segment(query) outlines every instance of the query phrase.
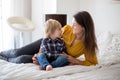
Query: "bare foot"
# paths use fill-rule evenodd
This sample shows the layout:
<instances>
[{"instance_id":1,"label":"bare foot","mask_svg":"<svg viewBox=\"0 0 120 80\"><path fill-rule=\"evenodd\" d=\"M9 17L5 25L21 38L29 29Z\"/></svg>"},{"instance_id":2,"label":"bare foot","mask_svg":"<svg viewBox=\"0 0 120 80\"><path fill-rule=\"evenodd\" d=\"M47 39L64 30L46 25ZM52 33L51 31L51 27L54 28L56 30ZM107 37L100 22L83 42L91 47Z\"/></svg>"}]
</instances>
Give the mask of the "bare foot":
<instances>
[{"instance_id":1,"label":"bare foot","mask_svg":"<svg viewBox=\"0 0 120 80\"><path fill-rule=\"evenodd\" d=\"M46 71L49 71L53 69L51 65L47 65L46 67Z\"/></svg>"},{"instance_id":2,"label":"bare foot","mask_svg":"<svg viewBox=\"0 0 120 80\"><path fill-rule=\"evenodd\" d=\"M39 70L43 70L43 69L40 65L38 68Z\"/></svg>"}]
</instances>

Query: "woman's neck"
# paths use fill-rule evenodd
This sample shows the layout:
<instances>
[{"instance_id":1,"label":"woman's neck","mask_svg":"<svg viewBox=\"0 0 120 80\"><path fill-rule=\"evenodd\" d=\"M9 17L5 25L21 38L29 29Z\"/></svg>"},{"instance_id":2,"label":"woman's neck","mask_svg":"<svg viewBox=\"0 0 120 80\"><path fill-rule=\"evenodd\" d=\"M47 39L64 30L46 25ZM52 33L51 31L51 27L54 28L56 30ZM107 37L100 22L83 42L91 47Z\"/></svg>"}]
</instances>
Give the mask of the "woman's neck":
<instances>
[{"instance_id":1,"label":"woman's neck","mask_svg":"<svg viewBox=\"0 0 120 80\"><path fill-rule=\"evenodd\" d=\"M82 35L79 35L75 34L75 37L72 43L71 44L72 47L77 41L82 39L81 36Z\"/></svg>"},{"instance_id":2,"label":"woman's neck","mask_svg":"<svg viewBox=\"0 0 120 80\"><path fill-rule=\"evenodd\" d=\"M75 38L72 43L71 46L75 44L78 40L82 40L83 42L84 36L83 34L75 34Z\"/></svg>"}]
</instances>

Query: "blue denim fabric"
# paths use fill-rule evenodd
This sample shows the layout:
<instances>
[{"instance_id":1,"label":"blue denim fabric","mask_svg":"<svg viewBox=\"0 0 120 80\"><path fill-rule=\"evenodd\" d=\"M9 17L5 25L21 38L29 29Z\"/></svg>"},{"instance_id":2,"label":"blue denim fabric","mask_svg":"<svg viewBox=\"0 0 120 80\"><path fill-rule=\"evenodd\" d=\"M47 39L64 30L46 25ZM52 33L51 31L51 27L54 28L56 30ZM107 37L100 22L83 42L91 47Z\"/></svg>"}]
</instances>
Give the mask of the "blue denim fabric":
<instances>
[{"instance_id":1,"label":"blue denim fabric","mask_svg":"<svg viewBox=\"0 0 120 80\"><path fill-rule=\"evenodd\" d=\"M34 56L30 55L23 55L13 58L8 58L7 61L9 62L16 63L20 64L18 63L27 63L32 62L32 57Z\"/></svg>"},{"instance_id":2,"label":"blue denim fabric","mask_svg":"<svg viewBox=\"0 0 120 80\"><path fill-rule=\"evenodd\" d=\"M37 57L37 59L39 63L43 68L44 69L45 69L47 65L52 65L53 68L60 67L67 65L69 63L66 57L61 55L55 56L53 61L53 58L51 62L51 59L48 59L46 55L41 53L42 54L38 54Z\"/></svg>"},{"instance_id":3,"label":"blue denim fabric","mask_svg":"<svg viewBox=\"0 0 120 80\"><path fill-rule=\"evenodd\" d=\"M50 64L47 59L45 54L41 54L43 53L37 55L37 59L39 63L42 67L43 69L47 68L45 67Z\"/></svg>"},{"instance_id":4,"label":"blue denim fabric","mask_svg":"<svg viewBox=\"0 0 120 80\"><path fill-rule=\"evenodd\" d=\"M0 59L5 60L9 62L16 63L32 63L33 62L32 58L35 53L38 53L39 49L41 44L42 38L38 40L27 45L17 49L13 49L7 50L0 52Z\"/></svg>"}]
</instances>

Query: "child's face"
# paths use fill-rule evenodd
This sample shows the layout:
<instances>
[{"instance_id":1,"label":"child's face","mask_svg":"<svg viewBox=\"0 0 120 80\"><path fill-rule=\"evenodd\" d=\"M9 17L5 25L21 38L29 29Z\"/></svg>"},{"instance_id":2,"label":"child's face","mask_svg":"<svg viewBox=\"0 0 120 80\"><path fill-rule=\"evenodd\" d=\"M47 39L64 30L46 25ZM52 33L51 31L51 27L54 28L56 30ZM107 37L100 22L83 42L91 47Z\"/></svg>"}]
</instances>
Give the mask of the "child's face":
<instances>
[{"instance_id":1,"label":"child's face","mask_svg":"<svg viewBox=\"0 0 120 80\"><path fill-rule=\"evenodd\" d=\"M60 25L54 32L55 33L53 33L55 38L61 38L61 32L62 34L61 27Z\"/></svg>"}]
</instances>

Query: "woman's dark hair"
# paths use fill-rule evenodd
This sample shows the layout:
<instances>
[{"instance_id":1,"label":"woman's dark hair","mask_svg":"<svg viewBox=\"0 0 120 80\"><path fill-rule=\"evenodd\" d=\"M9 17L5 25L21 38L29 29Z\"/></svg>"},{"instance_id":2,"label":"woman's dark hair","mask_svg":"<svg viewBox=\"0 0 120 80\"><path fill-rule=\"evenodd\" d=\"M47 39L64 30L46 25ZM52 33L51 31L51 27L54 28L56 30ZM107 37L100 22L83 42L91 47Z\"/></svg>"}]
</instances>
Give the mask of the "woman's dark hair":
<instances>
[{"instance_id":1,"label":"woman's dark hair","mask_svg":"<svg viewBox=\"0 0 120 80\"><path fill-rule=\"evenodd\" d=\"M77 13L74 15L74 18L78 24L80 24L85 30L84 35L85 33L84 38L84 44L87 51L94 55L94 54L96 51L96 49L98 49L96 41L95 33L94 28L94 23L90 14L86 11L82 11Z\"/></svg>"}]
</instances>

